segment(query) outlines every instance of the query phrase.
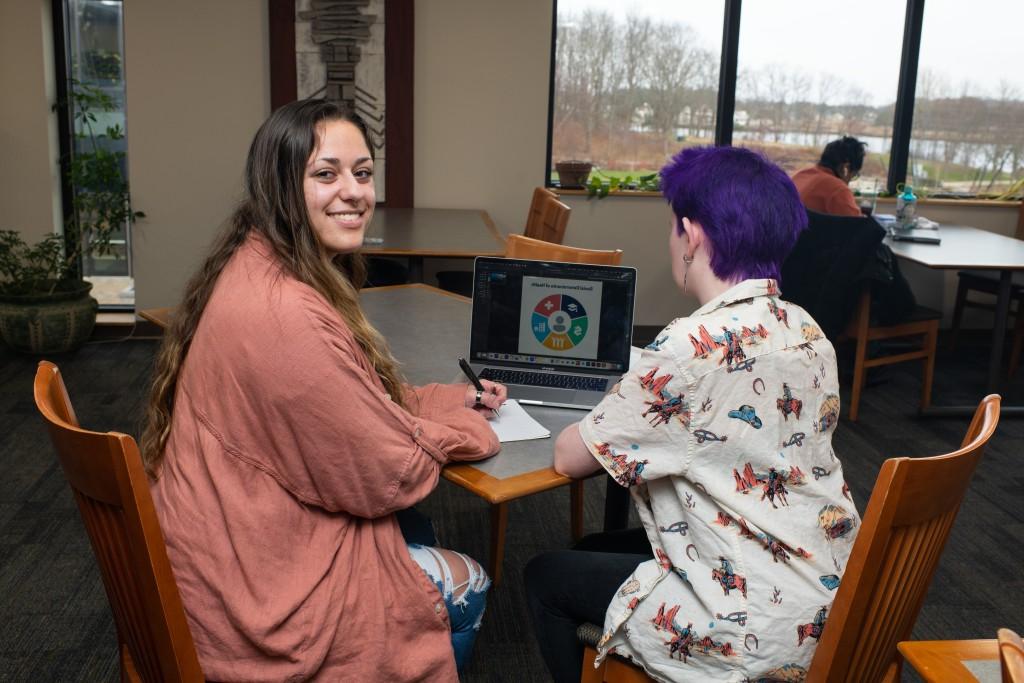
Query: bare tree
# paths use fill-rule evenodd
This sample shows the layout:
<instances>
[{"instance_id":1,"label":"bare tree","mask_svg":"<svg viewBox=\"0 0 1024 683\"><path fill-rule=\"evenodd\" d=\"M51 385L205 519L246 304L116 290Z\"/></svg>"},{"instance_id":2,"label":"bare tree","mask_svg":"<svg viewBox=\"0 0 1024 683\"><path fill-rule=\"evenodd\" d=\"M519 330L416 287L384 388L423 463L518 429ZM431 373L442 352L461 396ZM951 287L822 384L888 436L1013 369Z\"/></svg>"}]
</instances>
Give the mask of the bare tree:
<instances>
[{"instance_id":1,"label":"bare tree","mask_svg":"<svg viewBox=\"0 0 1024 683\"><path fill-rule=\"evenodd\" d=\"M616 107L616 117L627 130L631 127L635 113L643 103L641 96L650 68L654 27L650 18L630 13L627 17L621 31L617 31L617 36L615 53L619 76L616 80L619 86Z\"/></svg>"},{"instance_id":2,"label":"bare tree","mask_svg":"<svg viewBox=\"0 0 1024 683\"><path fill-rule=\"evenodd\" d=\"M556 125L563 125L571 121L578 123L583 129L583 140L579 152L586 157L592 157L592 143L594 132L604 121L608 104L612 77L611 63L615 36L615 23L610 13L587 10L580 17L568 16L559 29L559 38L556 55L556 91L559 95L556 107Z\"/></svg>"},{"instance_id":3,"label":"bare tree","mask_svg":"<svg viewBox=\"0 0 1024 683\"><path fill-rule=\"evenodd\" d=\"M664 152L668 154L670 141L674 142L678 119L686 103L689 90L693 89L700 67L701 52L697 46L697 35L689 26L662 23L654 28L652 57L649 63L648 80L650 84L649 103L652 109L652 125L662 138Z\"/></svg>"}]
</instances>

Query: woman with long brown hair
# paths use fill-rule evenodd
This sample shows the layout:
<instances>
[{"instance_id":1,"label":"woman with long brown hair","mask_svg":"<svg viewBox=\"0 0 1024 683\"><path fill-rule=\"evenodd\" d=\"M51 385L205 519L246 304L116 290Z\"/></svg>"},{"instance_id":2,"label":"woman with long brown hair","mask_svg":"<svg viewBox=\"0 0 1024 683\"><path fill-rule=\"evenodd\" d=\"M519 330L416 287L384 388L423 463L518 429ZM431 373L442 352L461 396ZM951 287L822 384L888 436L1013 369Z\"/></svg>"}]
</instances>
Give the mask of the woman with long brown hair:
<instances>
[{"instance_id":1,"label":"woman with long brown hair","mask_svg":"<svg viewBox=\"0 0 1024 683\"><path fill-rule=\"evenodd\" d=\"M425 498L437 483L441 467L451 459L472 460L495 454L500 446L484 417L506 397L503 386L487 383L483 395L464 385L404 386L384 340L363 315L357 296L366 272L359 251L375 205L372 147L365 124L337 104L309 99L280 107L258 130L249 152L245 176L245 198L188 287L158 358L142 445L155 503L204 673L212 680L451 680L470 654L490 581L474 560L453 551L406 543L395 514Z\"/></svg>"}]
</instances>

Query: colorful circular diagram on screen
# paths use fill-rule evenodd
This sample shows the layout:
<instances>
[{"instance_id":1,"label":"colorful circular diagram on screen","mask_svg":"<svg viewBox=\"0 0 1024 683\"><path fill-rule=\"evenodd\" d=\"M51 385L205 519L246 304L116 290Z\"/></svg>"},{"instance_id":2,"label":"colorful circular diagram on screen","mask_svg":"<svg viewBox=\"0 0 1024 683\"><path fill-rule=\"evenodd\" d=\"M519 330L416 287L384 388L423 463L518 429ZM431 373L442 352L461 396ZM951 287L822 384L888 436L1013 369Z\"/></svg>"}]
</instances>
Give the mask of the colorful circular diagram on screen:
<instances>
[{"instance_id":1,"label":"colorful circular diagram on screen","mask_svg":"<svg viewBox=\"0 0 1024 683\"><path fill-rule=\"evenodd\" d=\"M535 338L544 346L555 351L566 351L578 345L587 336L588 320L585 309L579 301L569 295L555 294L543 298L535 307L532 314L532 327Z\"/></svg>"}]
</instances>

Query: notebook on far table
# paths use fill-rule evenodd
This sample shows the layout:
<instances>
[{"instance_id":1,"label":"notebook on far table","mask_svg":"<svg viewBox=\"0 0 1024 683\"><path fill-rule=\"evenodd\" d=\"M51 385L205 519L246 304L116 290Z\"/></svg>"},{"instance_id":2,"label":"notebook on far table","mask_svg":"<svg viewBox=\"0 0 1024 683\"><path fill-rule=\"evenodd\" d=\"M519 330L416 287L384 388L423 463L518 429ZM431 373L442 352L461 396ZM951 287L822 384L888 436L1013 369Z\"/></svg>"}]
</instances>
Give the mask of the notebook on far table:
<instances>
[{"instance_id":1,"label":"notebook on far table","mask_svg":"<svg viewBox=\"0 0 1024 683\"><path fill-rule=\"evenodd\" d=\"M938 230L933 228L914 228L909 230L897 229L890 232L892 241L901 241L931 244L941 244L941 239Z\"/></svg>"},{"instance_id":2,"label":"notebook on far table","mask_svg":"<svg viewBox=\"0 0 1024 683\"><path fill-rule=\"evenodd\" d=\"M488 257L477 257L474 266L473 299L469 362L479 377L506 384L510 395L521 403L589 409L596 405L629 367L636 275L635 268Z\"/></svg>"}]
</instances>

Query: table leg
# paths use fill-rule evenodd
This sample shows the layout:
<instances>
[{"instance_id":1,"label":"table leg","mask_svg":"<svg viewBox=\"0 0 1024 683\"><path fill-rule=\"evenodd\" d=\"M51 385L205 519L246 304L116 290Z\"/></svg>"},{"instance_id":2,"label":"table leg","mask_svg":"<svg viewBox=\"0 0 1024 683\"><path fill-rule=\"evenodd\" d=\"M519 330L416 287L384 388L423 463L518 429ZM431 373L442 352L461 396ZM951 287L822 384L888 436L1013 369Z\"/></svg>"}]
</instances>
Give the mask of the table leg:
<instances>
[{"instance_id":1,"label":"table leg","mask_svg":"<svg viewBox=\"0 0 1024 683\"><path fill-rule=\"evenodd\" d=\"M989 393L996 393L1001 383L1001 371L1003 344L1005 337L1009 312L1011 287L1012 283L1012 271L1005 270L1000 272L1000 280L995 309L995 326L990 359L988 383L987 389Z\"/></svg>"},{"instance_id":2,"label":"table leg","mask_svg":"<svg viewBox=\"0 0 1024 683\"><path fill-rule=\"evenodd\" d=\"M505 534L507 525L508 509L507 501L491 505L491 541L489 574L495 587L500 583L504 554Z\"/></svg>"},{"instance_id":3,"label":"table leg","mask_svg":"<svg viewBox=\"0 0 1024 683\"><path fill-rule=\"evenodd\" d=\"M585 492L584 485L585 479L573 480L570 486L571 508L571 533L574 541L578 541L583 535L584 501L584 496Z\"/></svg>"},{"instance_id":4,"label":"table leg","mask_svg":"<svg viewBox=\"0 0 1024 683\"><path fill-rule=\"evenodd\" d=\"M631 502L628 489L619 485L612 477L607 477L604 519L604 530L608 531L625 529L628 524L629 511Z\"/></svg>"},{"instance_id":5,"label":"table leg","mask_svg":"<svg viewBox=\"0 0 1024 683\"><path fill-rule=\"evenodd\" d=\"M422 256L408 256L409 283L423 283L423 272L424 260Z\"/></svg>"}]
</instances>

